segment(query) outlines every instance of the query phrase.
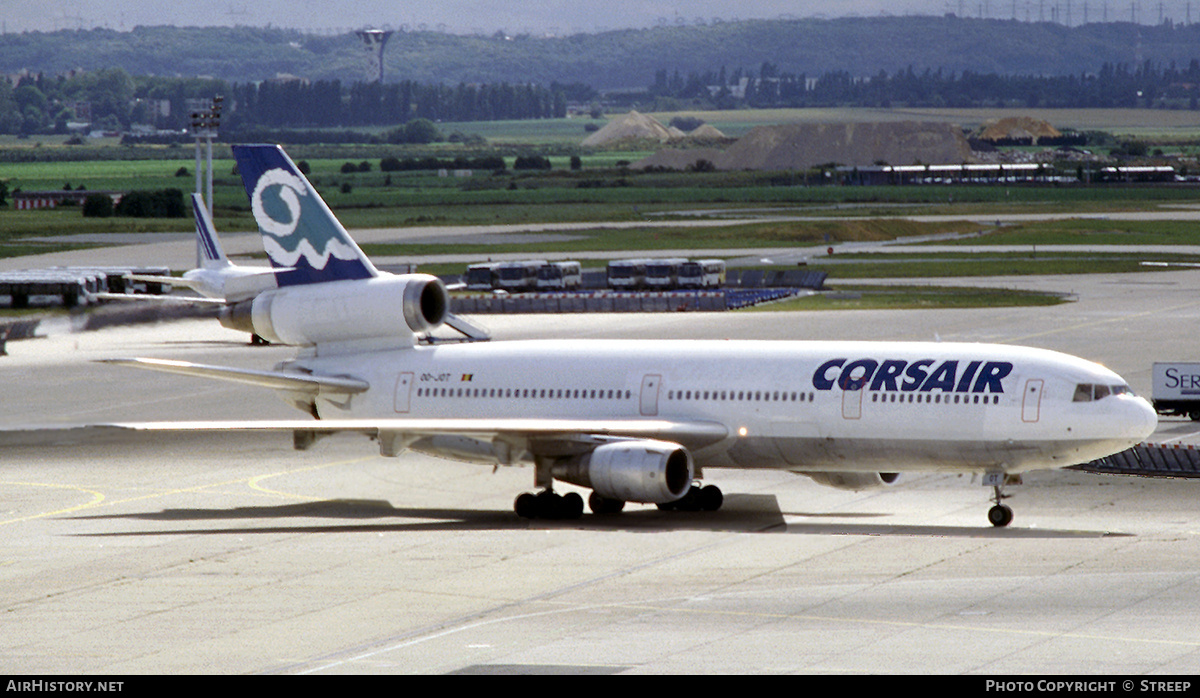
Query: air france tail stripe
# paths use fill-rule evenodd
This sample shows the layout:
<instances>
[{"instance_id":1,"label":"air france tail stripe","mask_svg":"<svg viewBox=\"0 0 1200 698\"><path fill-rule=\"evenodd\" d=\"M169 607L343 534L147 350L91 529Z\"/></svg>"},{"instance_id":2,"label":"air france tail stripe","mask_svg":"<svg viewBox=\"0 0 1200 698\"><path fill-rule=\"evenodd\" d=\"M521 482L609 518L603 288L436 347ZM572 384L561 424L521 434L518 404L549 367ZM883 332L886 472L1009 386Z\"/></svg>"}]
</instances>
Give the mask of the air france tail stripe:
<instances>
[{"instance_id":1,"label":"air france tail stripe","mask_svg":"<svg viewBox=\"0 0 1200 698\"><path fill-rule=\"evenodd\" d=\"M202 261L220 261L224 260L224 255L216 240L211 220L200 194L193 194L192 199L197 237L197 242Z\"/></svg>"}]
</instances>

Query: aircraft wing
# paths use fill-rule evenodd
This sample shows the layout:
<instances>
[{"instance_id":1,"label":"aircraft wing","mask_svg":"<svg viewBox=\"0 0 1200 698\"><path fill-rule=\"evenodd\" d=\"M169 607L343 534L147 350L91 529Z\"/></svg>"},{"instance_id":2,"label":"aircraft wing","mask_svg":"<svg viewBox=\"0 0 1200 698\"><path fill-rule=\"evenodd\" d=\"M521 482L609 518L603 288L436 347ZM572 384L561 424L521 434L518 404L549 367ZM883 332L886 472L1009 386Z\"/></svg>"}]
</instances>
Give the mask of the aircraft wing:
<instances>
[{"instance_id":1,"label":"aircraft wing","mask_svg":"<svg viewBox=\"0 0 1200 698\"><path fill-rule=\"evenodd\" d=\"M350 432L373 436L381 434L399 434L417 436L454 435L489 437L508 435L536 438L577 435L652 438L678 442L698 443L702 446L720 441L729 435L728 427L716 422L655 419L568 419L524 418L378 418L364 419L234 421L145 422L113 423L102 426L138 431L302 431L324 433Z\"/></svg>"},{"instance_id":2,"label":"aircraft wing","mask_svg":"<svg viewBox=\"0 0 1200 698\"><path fill-rule=\"evenodd\" d=\"M369 384L356 378L345 376L318 376L297 372L244 369L159 359L137 358L102 359L98 362L215 379L283 390L352 394L360 393L369 389Z\"/></svg>"},{"instance_id":3,"label":"aircraft wing","mask_svg":"<svg viewBox=\"0 0 1200 698\"><path fill-rule=\"evenodd\" d=\"M536 442L541 453L556 452L562 455L584 452L611 438L653 439L677 443L693 451L719 442L730 436L728 428L718 422L654 419L436 418L382 418L374 419L325 420L201 421L120 422L83 425L59 425L0 429L0 445L43 445L117 441L140 434L261 433L292 434L296 448L305 448L319 437L341 433L357 434L378 440L383 455L396 455L408 445L422 438L444 436L456 436L503 443L516 452Z\"/></svg>"},{"instance_id":4,"label":"aircraft wing","mask_svg":"<svg viewBox=\"0 0 1200 698\"><path fill-rule=\"evenodd\" d=\"M458 436L487 441L500 440L514 447L525 447L536 440L542 453L560 450L565 454L588 450L606 438L636 438L669 441L694 450L722 441L729 436L729 429L721 423L695 420L627 419L471 418L370 418L342 420L285 420L242 422L220 421L117 423L93 426L116 430L143 432L292 432L298 447L303 447L319 436L345 432L361 434L379 440L383 453L394 456L408 444L425 437ZM106 363L292 391L355 394L369 390L368 382L351 376L319 376L293 371L244 369L149 358L102 359Z\"/></svg>"}]
</instances>

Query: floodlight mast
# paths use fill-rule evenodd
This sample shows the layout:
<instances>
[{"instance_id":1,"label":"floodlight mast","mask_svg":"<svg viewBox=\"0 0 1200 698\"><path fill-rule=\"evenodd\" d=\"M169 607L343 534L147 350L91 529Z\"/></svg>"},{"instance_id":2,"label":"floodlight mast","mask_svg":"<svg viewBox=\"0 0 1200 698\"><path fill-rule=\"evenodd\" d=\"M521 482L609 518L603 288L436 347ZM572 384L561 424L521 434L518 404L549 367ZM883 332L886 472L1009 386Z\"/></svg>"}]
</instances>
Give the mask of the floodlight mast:
<instances>
[{"instance_id":1,"label":"floodlight mast","mask_svg":"<svg viewBox=\"0 0 1200 698\"><path fill-rule=\"evenodd\" d=\"M223 99L223 95L217 95L212 98L208 111L192 112L192 124L193 134L196 140L196 193L204 197L210 217L213 215L213 202L212 145L213 139L218 136ZM202 139L207 145L207 196L202 190L201 143Z\"/></svg>"}]
</instances>

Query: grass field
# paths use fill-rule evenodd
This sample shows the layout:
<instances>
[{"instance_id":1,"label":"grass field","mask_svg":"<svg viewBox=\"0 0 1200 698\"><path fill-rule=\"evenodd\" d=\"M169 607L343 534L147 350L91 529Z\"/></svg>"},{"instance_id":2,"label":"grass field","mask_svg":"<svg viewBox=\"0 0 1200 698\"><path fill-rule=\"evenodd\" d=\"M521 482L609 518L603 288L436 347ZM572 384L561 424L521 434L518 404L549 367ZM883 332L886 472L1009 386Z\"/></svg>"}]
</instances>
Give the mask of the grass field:
<instances>
[{"instance_id":1,"label":"grass field","mask_svg":"<svg viewBox=\"0 0 1200 698\"><path fill-rule=\"evenodd\" d=\"M521 245L363 245L371 255L410 256L452 251L470 254L567 252L588 260L588 253L635 250L795 247L951 233L981 234L961 244L1029 246L1036 254L866 256L841 254L812 260L808 268L826 271L834 278L936 277L1153 271L1138 262L1161 260L1161 255L1053 254L1045 248L1062 244L1192 245L1200 242L1192 223L1069 220L986 226L964 222L934 225L898 220L898 215L998 215L1015 212L1068 213L1156 210L1165 204L1196 204L1200 191L1178 186L985 185L869 186L813 186L803 173L640 173L623 168L648 152L584 152L577 147L591 118L535 121L438 124L443 132L482 136L504 153L510 168L517 152L547 152L554 167L550 172L475 172L470 177L439 176L435 173L381 172L378 159L386 155L432 154L445 159L472 153L457 145L424 146L418 150L375 145L289 147L289 153L311 166L310 178L348 229L596 221L664 221L689 219L694 211L751 212L827 219L703 228L680 226L587 231L581 240ZM1001 116L1032 115L1064 129L1099 130L1174 145L1200 143L1200 115L1192 112L1145 110L1074 110L794 109L722 112L690 112L735 137L759 125L800 122L938 120L972 127ZM119 153L125 159L0 163L0 180L23 190L83 188L91 191L176 188L188 193L196 185L192 147L65 146L57 136L35 139L0 138L0 150L31 152L41 149L71 156ZM81 247L74 243L30 243L22 239L80 233L191 232L191 219L84 219L78 209L20 211L0 208L0 257ZM227 148L220 145L214 165L216 227L226 233L256 228ZM1011 296L897 289L895 299L872 287L849 307L910 307L1037 302ZM342 173L343 165L366 161L370 171ZM572 151L582 156L582 170L569 170ZM664 124L676 113L655 114Z\"/></svg>"}]
</instances>

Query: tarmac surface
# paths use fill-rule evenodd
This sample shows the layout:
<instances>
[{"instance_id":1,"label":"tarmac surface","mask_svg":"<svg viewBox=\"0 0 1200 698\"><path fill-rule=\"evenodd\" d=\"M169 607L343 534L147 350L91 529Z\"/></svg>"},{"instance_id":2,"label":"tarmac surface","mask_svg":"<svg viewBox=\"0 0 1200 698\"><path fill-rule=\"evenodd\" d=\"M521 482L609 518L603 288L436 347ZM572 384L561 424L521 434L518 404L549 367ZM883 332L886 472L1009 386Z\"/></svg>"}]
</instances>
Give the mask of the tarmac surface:
<instances>
[{"instance_id":1,"label":"tarmac surface","mask_svg":"<svg viewBox=\"0 0 1200 698\"><path fill-rule=\"evenodd\" d=\"M830 489L789 473L719 470L705 473L726 492L726 506L715 514L670 513L633 505L623 515L557 522L519 520L511 511L513 497L533 487L532 469L480 467L408 454L388 460L366 439L332 438L297 453L288 440L226 435L3 450L0 469L0 667L13 674L339 673L502 674L579 673L839 673L976 674L983 678L1014 674L1193 674L1200 671L1200 481L1139 478L1060 471L1033 473L1010 492L1016 520L1005 530L986 522L990 491L968 477L917 475L886 489L859 493ZM499 340L550 336L983 341L1026 344L1074 353L1107 364L1148 395L1152 361L1200 359L1200 270L1078 277L987 279L981 283L1066 292L1078 300L1054 307L959 310L479 317ZM71 333L65 320L47 338L10 343L1 363L0 425L176 419L292 418L299 415L270 391L96 364L98 358L145 356L268 369L292 353L283 347L256 348L210 320ZM1163 419L1156 440L1196 441L1199 429L1187 420Z\"/></svg>"}]
</instances>

